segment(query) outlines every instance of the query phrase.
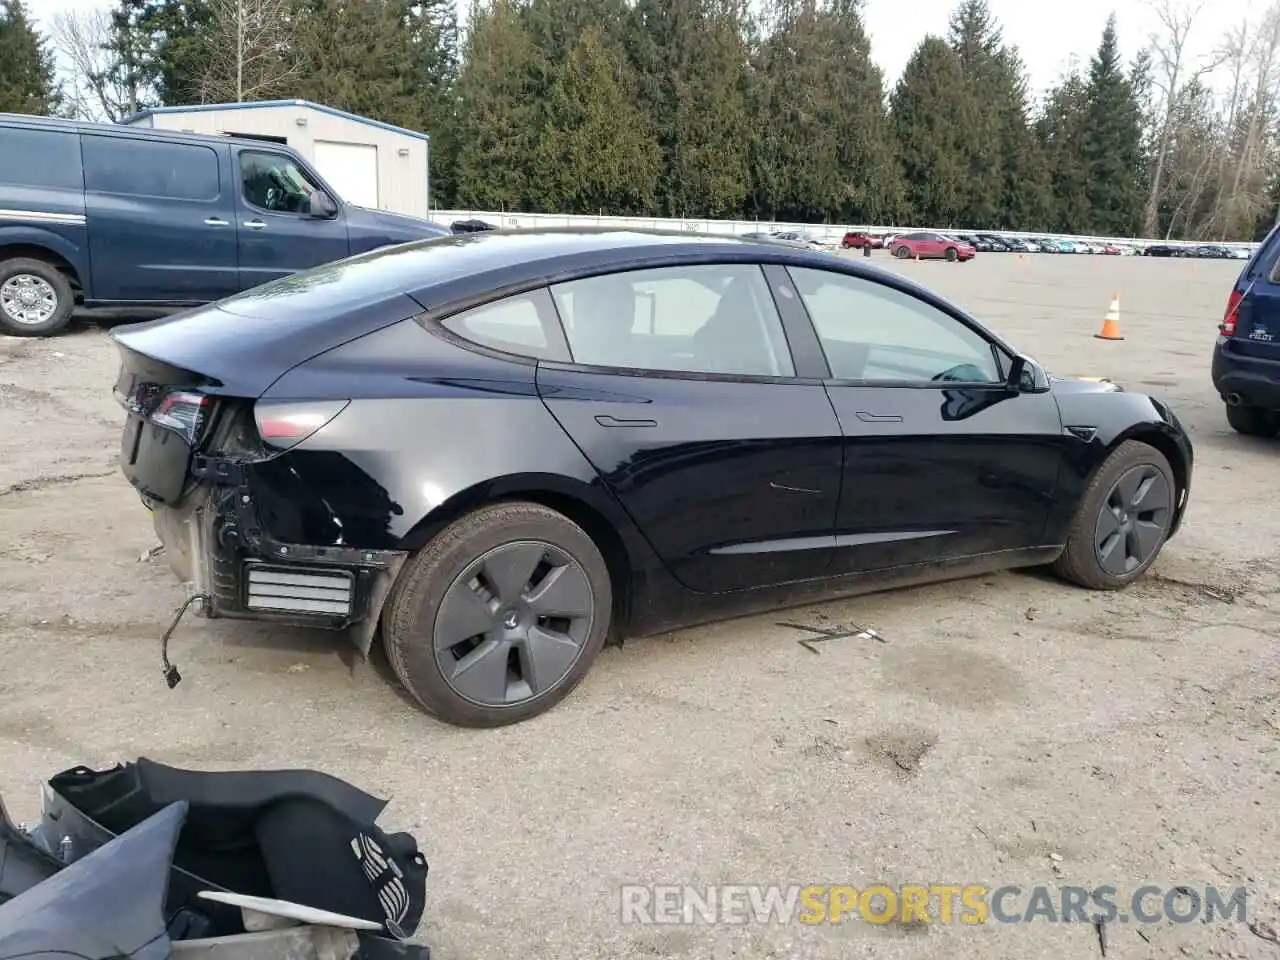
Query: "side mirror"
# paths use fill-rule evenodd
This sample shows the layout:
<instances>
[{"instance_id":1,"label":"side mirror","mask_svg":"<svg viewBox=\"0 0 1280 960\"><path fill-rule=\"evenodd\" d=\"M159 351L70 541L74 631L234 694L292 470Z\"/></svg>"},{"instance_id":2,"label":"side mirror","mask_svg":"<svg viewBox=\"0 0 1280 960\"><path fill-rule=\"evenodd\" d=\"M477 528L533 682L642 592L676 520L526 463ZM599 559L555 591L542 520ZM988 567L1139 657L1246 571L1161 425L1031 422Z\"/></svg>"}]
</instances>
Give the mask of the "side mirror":
<instances>
[{"instance_id":1,"label":"side mirror","mask_svg":"<svg viewBox=\"0 0 1280 960\"><path fill-rule=\"evenodd\" d=\"M317 190L312 195L310 199L310 209L309 214L312 218L321 219L331 219L336 216L338 209L334 201L325 192Z\"/></svg>"},{"instance_id":2,"label":"side mirror","mask_svg":"<svg viewBox=\"0 0 1280 960\"><path fill-rule=\"evenodd\" d=\"M1025 389L1024 378L1028 368L1027 359L1020 355L1014 355L1011 360L1009 372L1006 381L1006 387L1010 392L1019 393Z\"/></svg>"}]
</instances>

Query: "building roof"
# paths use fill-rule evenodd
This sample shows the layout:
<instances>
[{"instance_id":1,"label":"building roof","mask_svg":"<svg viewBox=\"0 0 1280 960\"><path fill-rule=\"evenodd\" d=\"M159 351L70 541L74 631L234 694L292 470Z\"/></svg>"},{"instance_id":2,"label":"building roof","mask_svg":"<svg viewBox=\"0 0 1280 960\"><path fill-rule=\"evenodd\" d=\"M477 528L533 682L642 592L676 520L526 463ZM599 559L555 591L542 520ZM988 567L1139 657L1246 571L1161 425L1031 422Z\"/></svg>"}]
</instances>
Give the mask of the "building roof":
<instances>
[{"instance_id":1,"label":"building roof","mask_svg":"<svg viewBox=\"0 0 1280 960\"><path fill-rule=\"evenodd\" d=\"M152 108L140 111L125 119L123 124L132 124L139 120L158 114L184 114L200 112L289 107L302 107L424 141L430 141L428 134L393 125L317 103L300 99L214 104L200 104L185 106L169 106Z\"/></svg>"}]
</instances>

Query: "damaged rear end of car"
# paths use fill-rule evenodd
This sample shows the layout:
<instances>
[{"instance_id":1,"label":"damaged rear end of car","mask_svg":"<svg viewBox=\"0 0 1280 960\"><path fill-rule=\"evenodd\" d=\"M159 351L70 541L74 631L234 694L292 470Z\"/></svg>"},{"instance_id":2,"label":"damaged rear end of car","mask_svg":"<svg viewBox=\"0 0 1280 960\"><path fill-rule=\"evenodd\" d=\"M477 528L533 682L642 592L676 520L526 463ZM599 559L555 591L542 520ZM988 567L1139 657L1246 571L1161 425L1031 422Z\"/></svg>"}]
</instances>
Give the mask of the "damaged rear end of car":
<instances>
[{"instance_id":1,"label":"damaged rear end of car","mask_svg":"<svg viewBox=\"0 0 1280 960\"><path fill-rule=\"evenodd\" d=\"M197 612L209 618L237 618L350 631L352 642L367 654L383 602L406 556L387 532L386 516L393 507L375 481L340 455L299 446L319 436L349 407L352 397L274 399L263 396L282 375L319 354L421 312L421 306L379 279L376 253L277 282L219 303L158 321L121 328L112 334L122 361L113 392L127 414L120 454L121 469L153 516L155 530L170 566L200 604ZM366 281L335 285L322 297L326 276L354 271ZM341 286L346 294L335 300L331 292Z\"/></svg>"}]
</instances>

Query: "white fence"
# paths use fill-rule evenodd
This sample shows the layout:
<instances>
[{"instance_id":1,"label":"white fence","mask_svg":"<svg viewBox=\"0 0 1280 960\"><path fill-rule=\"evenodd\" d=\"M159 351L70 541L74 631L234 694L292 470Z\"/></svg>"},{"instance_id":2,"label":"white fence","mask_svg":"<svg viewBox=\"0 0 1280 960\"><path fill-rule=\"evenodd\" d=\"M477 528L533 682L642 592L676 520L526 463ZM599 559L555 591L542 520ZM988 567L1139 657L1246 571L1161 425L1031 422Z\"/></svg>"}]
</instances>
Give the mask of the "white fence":
<instances>
[{"instance_id":1,"label":"white fence","mask_svg":"<svg viewBox=\"0 0 1280 960\"><path fill-rule=\"evenodd\" d=\"M975 231L962 228L936 228L913 226L858 224L816 224L764 221L736 221L726 220L515 213L501 211L433 210L429 216L444 226L459 220L478 219L504 229L543 227L608 227L673 230L694 234L733 235L756 232L797 231L823 243L838 244L845 233L852 230L879 233L898 233L917 230L937 230L941 232L981 233L1010 238L1050 237L1075 240L1087 243L1124 243L1144 246L1156 243L1192 247L1201 245L1195 242L1033 232L985 230ZM1231 243L1225 246L1253 248L1255 244Z\"/></svg>"}]
</instances>

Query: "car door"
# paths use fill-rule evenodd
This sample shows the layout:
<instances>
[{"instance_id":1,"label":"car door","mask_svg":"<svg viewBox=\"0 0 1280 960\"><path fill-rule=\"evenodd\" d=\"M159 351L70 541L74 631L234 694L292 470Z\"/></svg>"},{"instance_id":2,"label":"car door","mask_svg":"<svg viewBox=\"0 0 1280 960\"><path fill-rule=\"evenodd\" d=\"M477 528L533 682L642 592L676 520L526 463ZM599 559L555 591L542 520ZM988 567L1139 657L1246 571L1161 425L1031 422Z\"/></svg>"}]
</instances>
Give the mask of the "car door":
<instances>
[{"instance_id":1,"label":"car door","mask_svg":"<svg viewBox=\"0 0 1280 960\"><path fill-rule=\"evenodd\" d=\"M1056 401L1048 391L1017 392L1005 385L1012 357L959 315L902 287L824 269L789 268L789 276L809 317L831 373L826 388L840 422L845 442L844 480L836 525L834 573L857 572L996 553L1041 545L1066 445Z\"/></svg>"},{"instance_id":2,"label":"car door","mask_svg":"<svg viewBox=\"0 0 1280 960\"><path fill-rule=\"evenodd\" d=\"M154 138L123 135L85 134L81 137L92 283L94 300L123 302L198 303L216 300L238 291L237 245L234 207L225 172L229 159L225 145L166 141Z\"/></svg>"},{"instance_id":3,"label":"car door","mask_svg":"<svg viewBox=\"0 0 1280 960\"><path fill-rule=\"evenodd\" d=\"M289 154L264 148L236 145L234 149L237 186L236 199L239 234L240 288L247 289L280 277L343 258L349 255L349 240L345 214L338 199L332 195Z\"/></svg>"},{"instance_id":4,"label":"car door","mask_svg":"<svg viewBox=\"0 0 1280 960\"><path fill-rule=\"evenodd\" d=\"M779 315L760 265L739 263L675 266L627 271L550 286L572 355L572 363L539 362L537 387L548 408L581 449L676 578L691 590L709 593L753 588L822 576L830 564L842 459L841 430L820 380L798 378Z\"/></svg>"}]
</instances>

